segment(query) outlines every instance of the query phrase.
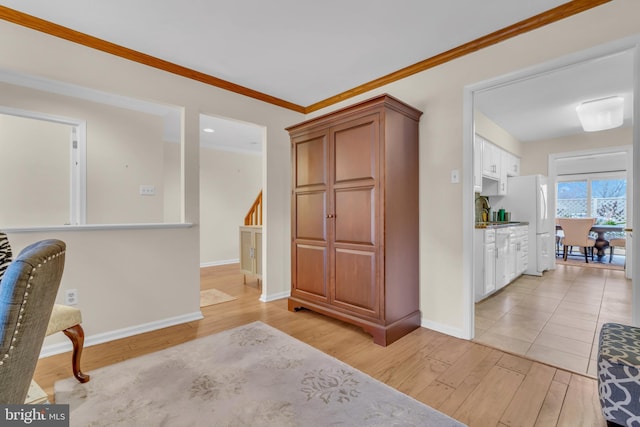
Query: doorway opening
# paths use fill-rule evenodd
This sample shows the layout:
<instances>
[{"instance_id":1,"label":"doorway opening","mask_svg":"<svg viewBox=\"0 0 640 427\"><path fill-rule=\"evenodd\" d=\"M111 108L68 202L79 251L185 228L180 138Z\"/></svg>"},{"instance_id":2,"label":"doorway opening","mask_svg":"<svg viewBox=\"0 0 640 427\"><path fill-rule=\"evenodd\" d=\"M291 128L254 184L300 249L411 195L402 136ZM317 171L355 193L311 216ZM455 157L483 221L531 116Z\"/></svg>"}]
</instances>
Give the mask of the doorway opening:
<instances>
[{"instance_id":1,"label":"doorway opening","mask_svg":"<svg viewBox=\"0 0 640 427\"><path fill-rule=\"evenodd\" d=\"M556 174L551 165L551 158L562 152L604 149L597 141L598 136L565 130L564 134L546 134L556 117L565 118L575 114L575 105L553 106L549 103L556 90L565 95L573 83L586 84L604 91L606 86L588 78L588 74L581 71L586 67L605 67L608 61L623 61L628 86L627 109L637 115L637 41L626 40L536 67L465 88L465 137L464 163L467 168L463 219L465 239L464 256L467 270L465 274L465 299L468 310L466 330L471 340L488 328L487 323L476 316L476 287L483 282L484 260L478 249L481 236L476 227L477 220L473 202L477 195L473 189L478 175L477 146L474 142L476 133L485 138L479 131L477 117L488 118L498 127L509 130L510 124L501 120L511 120L523 130L521 135L538 135L531 139L516 136L514 145L495 143L510 154L520 157L522 175L540 174L549 177L550 216L555 217ZM560 286L549 286L545 295L534 297L531 290L545 286L540 284L553 279L554 262L540 277L524 275L504 288L521 289L524 296L519 300L504 298L494 306L519 305L520 312L511 312L510 329L494 330L494 343L511 341L520 347L519 351L512 347L510 351L536 358L536 352L541 353L555 351L549 343L552 333L560 336L578 332L568 321L543 335L542 330L546 325L555 326L549 320L554 313L542 320L525 317L548 306L553 298L558 299ZM633 120L630 116L625 123L627 139L617 145L630 145L637 150L640 142L637 129L632 126ZM632 227L638 201L634 189L628 187L627 226ZM628 299L632 300L632 323L637 323L639 307L636 281L631 280ZM574 81L562 86L539 86L543 90L530 91L536 84L549 85L560 77L573 75ZM593 345L584 333L585 372L589 365L589 355ZM545 113L554 116L541 123L534 120L537 114ZM536 108L526 113L514 106L528 103ZM628 181L632 185L633 160L629 154ZM555 221L549 221L548 230L540 230L555 236ZM572 102L579 102L592 95L585 90ZM555 254L555 241L549 238L547 252ZM488 321L494 323L508 312L493 313L494 318ZM547 348L540 341L535 349L533 344L537 338L546 339ZM506 295L504 289L488 295ZM562 323L560 312L554 322ZM634 266L627 270L632 278ZM587 283L588 278L573 278ZM527 340L517 340L528 335ZM632 242L631 253L636 245ZM569 308L571 300L564 305ZM503 117L498 113L504 109ZM557 145L563 140L565 145ZM537 326L528 329L533 323ZM569 286L564 291L569 292Z\"/></svg>"},{"instance_id":2,"label":"doorway opening","mask_svg":"<svg viewBox=\"0 0 640 427\"><path fill-rule=\"evenodd\" d=\"M264 127L241 121L210 115L200 114L200 268L215 268L236 277L244 277L246 284L260 289L263 267L266 263L266 257L261 256L263 252L262 226L267 222L262 217L261 197L264 177L264 164L263 147L266 133ZM252 220L250 242L247 241L244 231L247 217Z\"/></svg>"}]
</instances>

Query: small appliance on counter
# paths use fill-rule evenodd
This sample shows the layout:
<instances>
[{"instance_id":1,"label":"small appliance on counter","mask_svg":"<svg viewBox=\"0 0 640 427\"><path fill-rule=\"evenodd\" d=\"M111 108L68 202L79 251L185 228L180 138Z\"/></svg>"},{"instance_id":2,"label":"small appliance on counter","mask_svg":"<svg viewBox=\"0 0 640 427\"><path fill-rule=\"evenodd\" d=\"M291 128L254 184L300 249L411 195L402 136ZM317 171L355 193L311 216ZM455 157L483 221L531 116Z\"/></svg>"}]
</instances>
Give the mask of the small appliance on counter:
<instances>
[{"instance_id":1,"label":"small appliance on counter","mask_svg":"<svg viewBox=\"0 0 640 427\"><path fill-rule=\"evenodd\" d=\"M511 212L504 211L506 210L502 208L497 211L494 211L492 217L492 222L510 222L511 220Z\"/></svg>"}]
</instances>

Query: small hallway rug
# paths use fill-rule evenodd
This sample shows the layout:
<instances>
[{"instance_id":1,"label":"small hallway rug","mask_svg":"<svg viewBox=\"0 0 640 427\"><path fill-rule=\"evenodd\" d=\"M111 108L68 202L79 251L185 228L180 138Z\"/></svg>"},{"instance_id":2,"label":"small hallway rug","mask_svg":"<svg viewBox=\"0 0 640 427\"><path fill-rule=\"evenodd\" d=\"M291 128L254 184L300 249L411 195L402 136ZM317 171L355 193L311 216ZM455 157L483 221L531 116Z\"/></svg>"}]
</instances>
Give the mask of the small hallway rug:
<instances>
[{"instance_id":1,"label":"small hallway rug","mask_svg":"<svg viewBox=\"0 0 640 427\"><path fill-rule=\"evenodd\" d=\"M203 307L217 304L238 299L234 297L216 289L208 289L200 292L200 307Z\"/></svg>"},{"instance_id":2,"label":"small hallway rug","mask_svg":"<svg viewBox=\"0 0 640 427\"><path fill-rule=\"evenodd\" d=\"M625 269L624 264L624 260L620 261L616 259L611 263L608 262L609 257L605 256L602 260L598 261L597 258L594 260L589 259L588 263L585 262L584 258L575 257L573 258L568 258L566 262L561 258L556 258L556 263L559 264L575 266L590 268L595 268L613 270L619 270L623 271Z\"/></svg>"},{"instance_id":3,"label":"small hallway rug","mask_svg":"<svg viewBox=\"0 0 640 427\"><path fill-rule=\"evenodd\" d=\"M90 383L80 384L73 377L55 383L55 403L70 404L70 426L276 426L280 427L293 426L464 426L457 421L380 382L350 366L261 322L256 322L92 371Z\"/></svg>"}]
</instances>

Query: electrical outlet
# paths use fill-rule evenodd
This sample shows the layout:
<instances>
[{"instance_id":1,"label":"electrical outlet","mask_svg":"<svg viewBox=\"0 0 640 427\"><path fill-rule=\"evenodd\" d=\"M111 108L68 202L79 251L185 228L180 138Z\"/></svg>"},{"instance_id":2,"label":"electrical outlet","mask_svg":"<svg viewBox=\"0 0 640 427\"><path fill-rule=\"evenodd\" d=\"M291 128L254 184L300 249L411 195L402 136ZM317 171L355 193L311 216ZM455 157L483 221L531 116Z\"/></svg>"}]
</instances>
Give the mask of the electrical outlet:
<instances>
[{"instance_id":1,"label":"electrical outlet","mask_svg":"<svg viewBox=\"0 0 640 427\"><path fill-rule=\"evenodd\" d=\"M151 196L155 195L155 186L153 185L140 185L139 190L139 194L145 196Z\"/></svg>"},{"instance_id":2,"label":"electrical outlet","mask_svg":"<svg viewBox=\"0 0 640 427\"><path fill-rule=\"evenodd\" d=\"M78 303L78 293L77 289L67 289L69 290L65 290L65 304L68 305L77 305Z\"/></svg>"}]
</instances>

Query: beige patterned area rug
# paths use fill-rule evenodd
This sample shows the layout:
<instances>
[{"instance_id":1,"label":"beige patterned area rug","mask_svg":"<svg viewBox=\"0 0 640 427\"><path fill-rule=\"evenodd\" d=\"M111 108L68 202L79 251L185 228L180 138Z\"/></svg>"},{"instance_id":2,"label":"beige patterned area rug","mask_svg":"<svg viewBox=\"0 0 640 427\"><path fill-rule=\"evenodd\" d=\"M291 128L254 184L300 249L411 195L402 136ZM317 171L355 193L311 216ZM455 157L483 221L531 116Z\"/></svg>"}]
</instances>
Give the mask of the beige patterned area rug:
<instances>
[{"instance_id":1,"label":"beige patterned area rug","mask_svg":"<svg viewBox=\"0 0 640 427\"><path fill-rule=\"evenodd\" d=\"M200 307L204 307L229 301L236 300L236 298L223 292L216 289L208 289L200 292Z\"/></svg>"},{"instance_id":2,"label":"beige patterned area rug","mask_svg":"<svg viewBox=\"0 0 640 427\"><path fill-rule=\"evenodd\" d=\"M55 402L70 404L70 426L279 426L463 426L459 422L411 398L344 363L261 322L243 326L90 372L92 381L81 385L73 378L55 382Z\"/></svg>"}]
</instances>

